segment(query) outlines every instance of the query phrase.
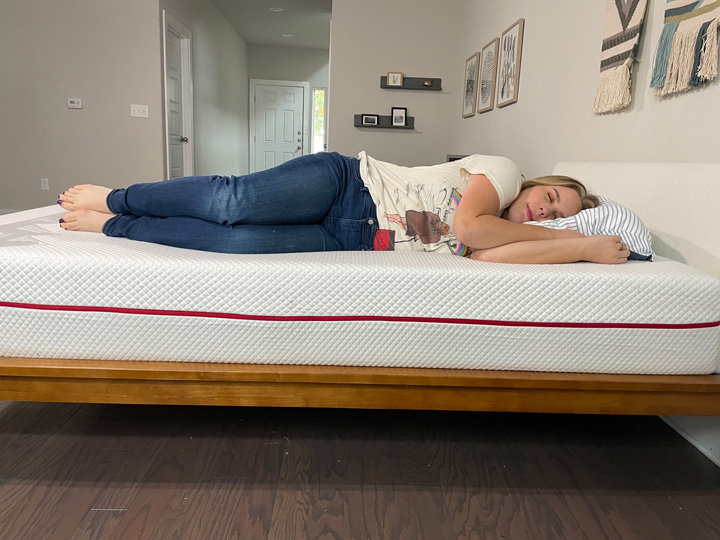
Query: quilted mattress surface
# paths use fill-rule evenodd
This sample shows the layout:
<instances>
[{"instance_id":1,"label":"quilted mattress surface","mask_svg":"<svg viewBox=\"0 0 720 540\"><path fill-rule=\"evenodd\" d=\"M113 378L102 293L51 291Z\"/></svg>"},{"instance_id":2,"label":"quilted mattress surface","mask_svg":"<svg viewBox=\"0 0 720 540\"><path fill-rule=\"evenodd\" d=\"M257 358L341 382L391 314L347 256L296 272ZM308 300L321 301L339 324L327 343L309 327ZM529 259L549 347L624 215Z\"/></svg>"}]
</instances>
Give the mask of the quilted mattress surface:
<instances>
[{"instance_id":1,"label":"quilted mattress surface","mask_svg":"<svg viewBox=\"0 0 720 540\"><path fill-rule=\"evenodd\" d=\"M0 356L49 358L342 365L651 374L705 374L720 371L720 279L669 259L610 266L585 263L562 265L518 265L483 263L457 257L422 253L356 252L274 255L232 255L186 250L85 233L63 231L57 224L63 209L54 206L0 216Z\"/></svg>"}]
</instances>

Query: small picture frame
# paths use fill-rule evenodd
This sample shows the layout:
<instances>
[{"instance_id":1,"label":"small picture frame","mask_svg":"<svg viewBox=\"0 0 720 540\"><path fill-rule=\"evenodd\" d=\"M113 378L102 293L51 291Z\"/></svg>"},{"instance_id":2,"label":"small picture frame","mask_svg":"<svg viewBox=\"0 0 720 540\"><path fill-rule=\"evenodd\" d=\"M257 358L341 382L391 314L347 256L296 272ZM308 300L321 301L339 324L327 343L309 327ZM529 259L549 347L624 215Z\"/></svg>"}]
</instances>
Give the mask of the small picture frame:
<instances>
[{"instance_id":1,"label":"small picture frame","mask_svg":"<svg viewBox=\"0 0 720 540\"><path fill-rule=\"evenodd\" d=\"M518 101L519 82L524 28L524 19L520 19L503 32L500 41L500 52L498 73L497 100L498 107L503 107Z\"/></svg>"},{"instance_id":2,"label":"small picture frame","mask_svg":"<svg viewBox=\"0 0 720 540\"><path fill-rule=\"evenodd\" d=\"M478 92L477 101L477 113L483 113L494 109L496 79L500 38L495 38L482 48L480 55Z\"/></svg>"},{"instance_id":3,"label":"small picture frame","mask_svg":"<svg viewBox=\"0 0 720 540\"><path fill-rule=\"evenodd\" d=\"M361 124L365 126L378 126L380 122L379 115L375 114L361 114Z\"/></svg>"},{"instance_id":4,"label":"small picture frame","mask_svg":"<svg viewBox=\"0 0 720 540\"><path fill-rule=\"evenodd\" d=\"M466 60L465 69L465 80L463 90L463 100L462 115L464 119L472 116L475 114L475 109L477 89L477 79L479 59L479 53L475 53Z\"/></svg>"},{"instance_id":5,"label":"small picture frame","mask_svg":"<svg viewBox=\"0 0 720 540\"><path fill-rule=\"evenodd\" d=\"M403 87L403 73L399 72L387 72L387 86L398 87Z\"/></svg>"},{"instance_id":6,"label":"small picture frame","mask_svg":"<svg viewBox=\"0 0 720 540\"><path fill-rule=\"evenodd\" d=\"M391 125L394 126L404 127L407 123L407 107L391 107Z\"/></svg>"}]
</instances>

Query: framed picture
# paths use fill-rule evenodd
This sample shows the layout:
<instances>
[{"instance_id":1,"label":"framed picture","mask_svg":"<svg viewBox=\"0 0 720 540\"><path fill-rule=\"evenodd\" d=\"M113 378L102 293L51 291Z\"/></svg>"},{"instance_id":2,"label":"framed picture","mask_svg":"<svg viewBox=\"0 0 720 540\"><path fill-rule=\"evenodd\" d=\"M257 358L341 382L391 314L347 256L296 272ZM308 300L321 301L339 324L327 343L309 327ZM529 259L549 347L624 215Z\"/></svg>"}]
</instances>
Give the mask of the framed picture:
<instances>
[{"instance_id":1,"label":"framed picture","mask_svg":"<svg viewBox=\"0 0 720 540\"><path fill-rule=\"evenodd\" d=\"M391 112L392 126L406 126L407 114L407 108L403 107L392 107Z\"/></svg>"},{"instance_id":2,"label":"framed picture","mask_svg":"<svg viewBox=\"0 0 720 540\"><path fill-rule=\"evenodd\" d=\"M502 34L500 42L500 53L498 83L497 91L498 93L498 107L502 107L517 102L518 98L519 82L523 39L524 19L519 19Z\"/></svg>"},{"instance_id":3,"label":"framed picture","mask_svg":"<svg viewBox=\"0 0 720 540\"><path fill-rule=\"evenodd\" d=\"M500 39L496 37L484 47L480 53L479 74L477 105L477 112L482 113L493 109L495 97L495 89L498 60L498 54Z\"/></svg>"},{"instance_id":4,"label":"framed picture","mask_svg":"<svg viewBox=\"0 0 720 540\"><path fill-rule=\"evenodd\" d=\"M475 53L466 60L465 69L465 78L462 113L463 119L475 115L475 108L477 89L477 79L479 59L479 53Z\"/></svg>"},{"instance_id":5,"label":"framed picture","mask_svg":"<svg viewBox=\"0 0 720 540\"><path fill-rule=\"evenodd\" d=\"M379 115L375 114L361 114L361 124L369 126L375 126L379 125Z\"/></svg>"},{"instance_id":6,"label":"framed picture","mask_svg":"<svg viewBox=\"0 0 720 540\"><path fill-rule=\"evenodd\" d=\"M399 72L387 72L387 85L392 86L403 87L403 73Z\"/></svg>"}]
</instances>

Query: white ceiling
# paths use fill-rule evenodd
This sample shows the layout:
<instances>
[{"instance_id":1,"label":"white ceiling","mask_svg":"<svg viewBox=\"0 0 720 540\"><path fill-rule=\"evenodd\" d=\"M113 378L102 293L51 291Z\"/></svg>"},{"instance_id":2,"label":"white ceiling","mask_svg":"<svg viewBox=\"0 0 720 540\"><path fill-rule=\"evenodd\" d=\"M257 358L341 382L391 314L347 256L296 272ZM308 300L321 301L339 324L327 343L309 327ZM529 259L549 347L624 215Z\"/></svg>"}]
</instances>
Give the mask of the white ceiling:
<instances>
[{"instance_id":1,"label":"white ceiling","mask_svg":"<svg viewBox=\"0 0 720 540\"><path fill-rule=\"evenodd\" d=\"M329 50L331 12L332 0L210 0L249 45L297 47ZM283 12L273 12L269 8L282 8ZM284 38L281 34L292 34L293 38Z\"/></svg>"}]
</instances>

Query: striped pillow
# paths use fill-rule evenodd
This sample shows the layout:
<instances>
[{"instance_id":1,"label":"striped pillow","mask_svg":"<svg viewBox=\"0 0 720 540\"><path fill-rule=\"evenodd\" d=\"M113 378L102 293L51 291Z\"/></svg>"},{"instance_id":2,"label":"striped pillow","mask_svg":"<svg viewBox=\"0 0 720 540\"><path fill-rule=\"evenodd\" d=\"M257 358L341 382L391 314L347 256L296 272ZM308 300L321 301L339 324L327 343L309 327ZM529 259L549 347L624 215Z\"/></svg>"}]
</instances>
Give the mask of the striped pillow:
<instances>
[{"instance_id":1,"label":"striped pillow","mask_svg":"<svg viewBox=\"0 0 720 540\"><path fill-rule=\"evenodd\" d=\"M539 222L527 222L531 224L557 229L573 229L587 236L596 235L620 235L631 252L629 259L636 260L654 260L654 254L651 244L651 233L636 214L627 208L612 200L604 197L599 197L600 205L595 208L583 210L574 216Z\"/></svg>"}]
</instances>

